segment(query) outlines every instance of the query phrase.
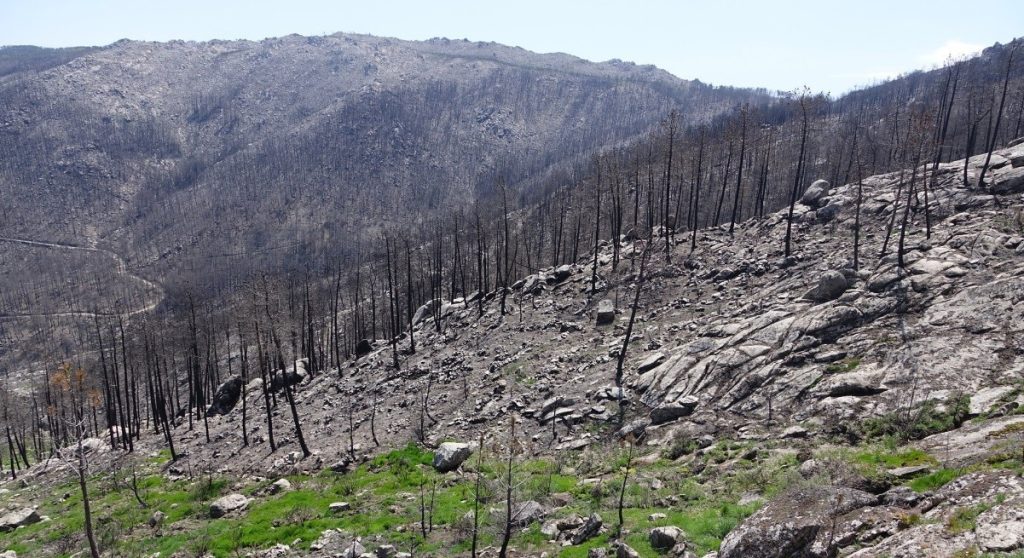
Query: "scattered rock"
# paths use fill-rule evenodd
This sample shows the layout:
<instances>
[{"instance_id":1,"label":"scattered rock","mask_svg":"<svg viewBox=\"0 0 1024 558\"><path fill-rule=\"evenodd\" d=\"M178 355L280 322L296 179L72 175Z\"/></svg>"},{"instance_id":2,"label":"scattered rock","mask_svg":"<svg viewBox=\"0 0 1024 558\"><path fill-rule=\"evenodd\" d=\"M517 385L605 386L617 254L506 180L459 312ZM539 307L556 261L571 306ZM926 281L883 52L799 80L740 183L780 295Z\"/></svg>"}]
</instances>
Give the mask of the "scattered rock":
<instances>
[{"instance_id":1,"label":"scattered rock","mask_svg":"<svg viewBox=\"0 0 1024 558\"><path fill-rule=\"evenodd\" d=\"M243 510L248 506L249 502L248 498L241 494L234 493L219 498L213 501L210 506L210 516L213 518L220 518L230 513Z\"/></svg>"},{"instance_id":2,"label":"scattered rock","mask_svg":"<svg viewBox=\"0 0 1024 558\"><path fill-rule=\"evenodd\" d=\"M348 502L335 502L330 504L329 505L329 511L334 514L340 513L347 512L351 510L351 504Z\"/></svg>"},{"instance_id":3,"label":"scattered rock","mask_svg":"<svg viewBox=\"0 0 1024 558\"><path fill-rule=\"evenodd\" d=\"M574 531L570 538L571 545L578 545L592 538L598 534L603 524L603 521L600 515L596 513L592 513L587 519L584 524Z\"/></svg>"}]
</instances>

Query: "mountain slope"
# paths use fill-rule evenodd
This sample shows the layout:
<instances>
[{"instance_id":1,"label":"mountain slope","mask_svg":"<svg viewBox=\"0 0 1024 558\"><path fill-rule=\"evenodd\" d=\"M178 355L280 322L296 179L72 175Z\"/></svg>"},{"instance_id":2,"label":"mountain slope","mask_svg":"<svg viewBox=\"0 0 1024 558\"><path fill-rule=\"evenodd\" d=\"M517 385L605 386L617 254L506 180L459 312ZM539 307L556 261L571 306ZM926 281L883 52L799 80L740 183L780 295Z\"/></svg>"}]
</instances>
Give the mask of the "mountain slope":
<instances>
[{"instance_id":1,"label":"mountain slope","mask_svg":"<svg viewBox=\"0 0 1024 558\"><path fill-rule=\"evenodd\" d=\"M8 155L0 165L4 218L0 232L7 236L59 241L101 240L138 266L155 266L147 273L163 276L189 258L256 252L282 246L296 247L265 261L215 260L206 277L252 265L301 266L310 253L347 256L361 237L371 238L382 220L413 221L453 202L468 203L502 179L517 189L528 178L647 131L675 107L687 119L710 117L741 100L762 98L751 92L710 87L680 80L653 68L621 63L594 64L566 55L539 55L494 44L438 40L419 43L349 34L323 37L292 36L258 42L234 41L150 43L123 41L47 69L13 74L0 81L0 143Z\"/></svg>"}]
</instances>

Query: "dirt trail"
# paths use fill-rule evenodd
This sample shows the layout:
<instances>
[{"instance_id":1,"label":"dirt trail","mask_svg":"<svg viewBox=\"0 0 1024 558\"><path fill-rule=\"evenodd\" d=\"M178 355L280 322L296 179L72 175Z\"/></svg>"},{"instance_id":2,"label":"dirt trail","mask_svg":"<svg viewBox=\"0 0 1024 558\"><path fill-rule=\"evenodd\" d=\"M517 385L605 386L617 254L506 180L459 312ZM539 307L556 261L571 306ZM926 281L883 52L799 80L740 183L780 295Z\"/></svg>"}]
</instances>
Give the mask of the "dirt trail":
<instances>
[{"instance_id":1,"label":"dirt trail","mask_svg":"<svg viewBox=\"0 0 1024 558\"><path fill-rule=\"evenodd\" d=\"M143 283L150 289L156 291L158 295L154 301L142 307L134 309L122 314L113 312L107 313L99 312L77 311L46 313L14 313L0 314L0 319L10 319L36 317L113 317L119 315L131 316L151 311L163 301L165 295L164 289L157 283L130 272L123 257L112 251L92 246L86 246L9 237L0 237L0 241L53 249L62 249L92 252L106 255L114 259L116 263L116 273Z\"/></svg>"}]
</instances>

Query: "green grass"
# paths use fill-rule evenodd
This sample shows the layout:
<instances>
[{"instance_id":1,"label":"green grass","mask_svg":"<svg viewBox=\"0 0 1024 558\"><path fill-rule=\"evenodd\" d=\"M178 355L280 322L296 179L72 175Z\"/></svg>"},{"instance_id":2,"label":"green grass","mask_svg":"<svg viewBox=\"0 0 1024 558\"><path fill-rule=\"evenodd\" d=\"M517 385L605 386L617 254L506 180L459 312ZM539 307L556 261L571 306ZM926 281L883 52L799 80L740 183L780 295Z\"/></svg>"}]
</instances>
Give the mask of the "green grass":
<instances>
[{"instance_id":1,"label":"green grass","mask_svg":"<svg viewBox=\"0 0 1024 558\"><path fill-rule=\"evenodd\" d=\"M916 492L922 493L938 489L964 474L964 471L960 469L942 469L916 478L910 481L907 485Z\"/></svg>"},{"instance_id":2,"label":"green grass","mask_svg":"<svg viewBox=\"0 0 1024 558\"><path fill-rule=\"evenodd\" d=\"M825 373L832 374L849 372L857 368L861 363L861 358L857 357L847 357L837 362L831 363L825 367Z\"/></svg>"},{"instance_id":3,"label":"green grass","mask_svg":"<svg viewBox=\"0 0 1024 558\"><path fill-rule=\"evenodd\" d=\"M976 526L976 520L979 515L992 508L992 504L978 504L978 505L959 509L946 521L946 528L950 533L957 534L974 530Z\"/></svg>"}]
</instances>

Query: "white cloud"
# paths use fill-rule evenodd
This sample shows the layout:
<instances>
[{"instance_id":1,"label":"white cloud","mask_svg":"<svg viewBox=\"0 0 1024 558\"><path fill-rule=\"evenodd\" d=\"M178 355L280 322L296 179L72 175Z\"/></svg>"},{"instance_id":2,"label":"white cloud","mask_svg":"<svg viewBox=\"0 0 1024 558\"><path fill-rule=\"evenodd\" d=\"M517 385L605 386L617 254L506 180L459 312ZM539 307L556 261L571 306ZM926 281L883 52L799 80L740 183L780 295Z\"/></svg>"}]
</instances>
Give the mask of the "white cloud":
<instances>
[{"instance_id":1,"label":"white cloud","mask_svg":"<svg viewBox=\"0 0 1024 558\"><path fill-rule=\"evenodd\" d=\"M967 43L956 39L951 39L936 49L920 57L922 62L929 65L941 65L951 58L956 59L970 56L978 53L985 47L983 45Z\"/></svg>"}]
</instances>

